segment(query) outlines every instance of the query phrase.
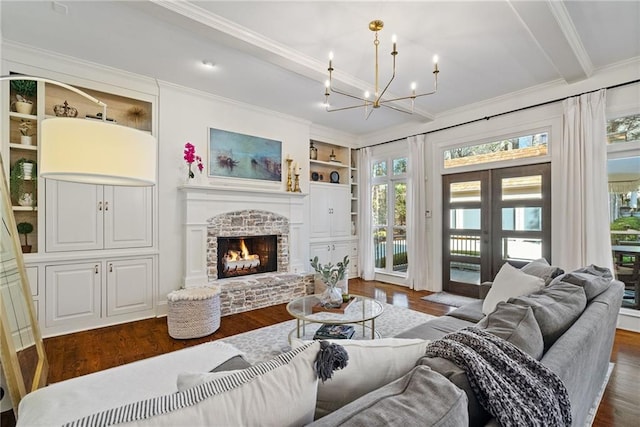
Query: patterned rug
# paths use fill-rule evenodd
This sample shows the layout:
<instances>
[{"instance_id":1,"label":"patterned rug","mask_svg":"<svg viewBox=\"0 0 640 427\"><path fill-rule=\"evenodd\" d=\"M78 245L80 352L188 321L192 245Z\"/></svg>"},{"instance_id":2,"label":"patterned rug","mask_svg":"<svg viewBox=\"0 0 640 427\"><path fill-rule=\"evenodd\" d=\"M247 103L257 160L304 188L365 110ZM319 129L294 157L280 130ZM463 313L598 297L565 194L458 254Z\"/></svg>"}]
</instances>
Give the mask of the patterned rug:
<instances>
[{"instance_id":1,"label":"patterned rug","mask_svg":"<svg viewBox=\"0 0 640 427\"><path fill-rule=\"evenodd\" d=\"M478 299L449 293L445 292L440 292L431 294L421 298L422 299L428 301L447 305L455 307L459 307L467 304L471 302L478 301Z\"/></svg>"},{"instance_id":2,"label":"patterned rug","mask_svg":"<svg viewBox=\"0 0 640 427\"><path fill-rule=\"evenodd\" d=\"M296 327L296 320L291 320L219 340L234 346L245 353L248 361L252 363L268 360L290 349L288 339L289 335ZM383 337L391 337L434 318L434 316L385 303L385 310L375 321L376 331ZM320 324L307 324L305 337L311 337ZM356 326L356 335L362 336L362 329ZM369 330L365 331L370 334Z\"/></svg>"}]
</instances>

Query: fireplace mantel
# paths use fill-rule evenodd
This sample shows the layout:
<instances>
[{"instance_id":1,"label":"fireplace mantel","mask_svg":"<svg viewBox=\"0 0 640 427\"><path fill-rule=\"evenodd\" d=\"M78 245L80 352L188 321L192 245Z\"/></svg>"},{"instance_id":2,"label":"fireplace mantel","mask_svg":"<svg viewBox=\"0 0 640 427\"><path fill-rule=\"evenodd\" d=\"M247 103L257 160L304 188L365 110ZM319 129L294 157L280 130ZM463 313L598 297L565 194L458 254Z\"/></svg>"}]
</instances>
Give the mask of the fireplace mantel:
<instances>
[{"instance_id":1,"label":"fireplace mantel","mask_svg":"<svg viewBox=\"0 0 640 427\"><path fill-rule=\"evenodd\" d=\"M305 193L284 192L265 188L253 188L219 187L199 185L184 185L177 188L182 193L184 234L184 287L203 286L212 281L207 275L207 221L212 217L229 212L251 209L257 209L273 212L288 218L290 226L289 245L290 263L288 272L297 273L306 271L307 247L308 238L306 238L307 231L304 226Z\"/></svg>"}]
</instances>

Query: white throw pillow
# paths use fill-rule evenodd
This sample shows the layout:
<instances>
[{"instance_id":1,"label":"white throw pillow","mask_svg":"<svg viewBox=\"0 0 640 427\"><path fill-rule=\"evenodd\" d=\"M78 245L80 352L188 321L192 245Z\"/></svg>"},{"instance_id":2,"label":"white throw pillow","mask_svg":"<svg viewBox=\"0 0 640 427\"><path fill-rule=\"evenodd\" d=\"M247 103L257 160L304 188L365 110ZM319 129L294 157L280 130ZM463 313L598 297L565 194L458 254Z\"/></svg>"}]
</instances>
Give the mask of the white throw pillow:
<instances>
[{"instance_id":1,"label":"white throw pillow","mask_svg":"<svg viewBox=\"0 0 640 427\"><path fill-rule=\"evenodd\" d=\"M497 274L489 291L483 303L482 312L486 315L494 311L499 302L505 302L510 298L529 294L537 291L543 288L545 284L544 279L527 274L512 266L508 263L505 263Z\"/></svg>"},{"instance_id":2,"label":"white throw pillow","mask_svg":"<svg viewBox=\"0 0 640 427\"><path fill-rule=\"evenodd\" d=\"M362 396L403 376L415 367L417 360L425 354L428 340L416 339L384 338L372 340L326 340L344 346L349 356L348 365L343 369L334 371L332 378L324 382L319 380L316 410L316 419L329 413L357 399ZM294 341L291 345L297 345Z\"/></svg>"},{"instance_id":3,"label":"white throw pillow","mask_svg":"<svg viewBox=\"0 0 640 427\"><path fill-rule=\"evenodd\" d=\"M89 425L107 419L116 424L125 424L129 426L182 426L192 425L221 426L256 426L260 425L283 426L296 426L305 425L313 421L317 391L317 379L314 363L320 347L319 342L314 342L280 355L269 361L257 364L248 368L234 371L203 374L201 379L209 378L201 383L185 390L140 402L134 402L124 406L95 414L76 421L76 425Z\"/></svg>"}]
</instances>

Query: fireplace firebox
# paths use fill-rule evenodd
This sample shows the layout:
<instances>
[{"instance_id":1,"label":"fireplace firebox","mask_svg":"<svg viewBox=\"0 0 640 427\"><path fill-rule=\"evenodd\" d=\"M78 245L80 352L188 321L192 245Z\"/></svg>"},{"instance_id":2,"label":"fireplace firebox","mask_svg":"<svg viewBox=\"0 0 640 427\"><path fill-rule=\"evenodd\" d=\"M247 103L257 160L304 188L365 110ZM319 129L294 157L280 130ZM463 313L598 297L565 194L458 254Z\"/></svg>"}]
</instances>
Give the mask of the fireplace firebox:
<instances>
[{"instance_id":1,"label":"fireplace firebox","mask_svg":"<svg viewBox=\"0 0 640 427\"><path fill-rule=\"evenodd\" d=\"M264 235L266 236L222 237L217 237L218 249L218 256L217 263L218 278L225 278L277 271L278 262L277 257L278 251L277 245L278 235Z\"/></svg>"}]
</instances>

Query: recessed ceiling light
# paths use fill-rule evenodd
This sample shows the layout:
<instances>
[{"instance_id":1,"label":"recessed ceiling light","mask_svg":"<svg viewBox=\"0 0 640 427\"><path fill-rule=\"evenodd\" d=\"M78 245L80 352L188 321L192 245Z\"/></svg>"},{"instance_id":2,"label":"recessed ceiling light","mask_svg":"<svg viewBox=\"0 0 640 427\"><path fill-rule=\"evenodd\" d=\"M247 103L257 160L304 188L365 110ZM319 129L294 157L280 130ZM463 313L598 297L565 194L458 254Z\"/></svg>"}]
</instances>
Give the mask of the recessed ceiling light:
<instances>
[{"instance_id":1,"label":"recessed ceiling light","mask_svg":"<svg viewBox=\"0 0 640 427\"><path fill-rule=\"evenodd\" d=\"M215 67L215 64L211 61L207 60L203 60L202 63L203 66L211 69Z\"/></svg>"}]
</instances>

